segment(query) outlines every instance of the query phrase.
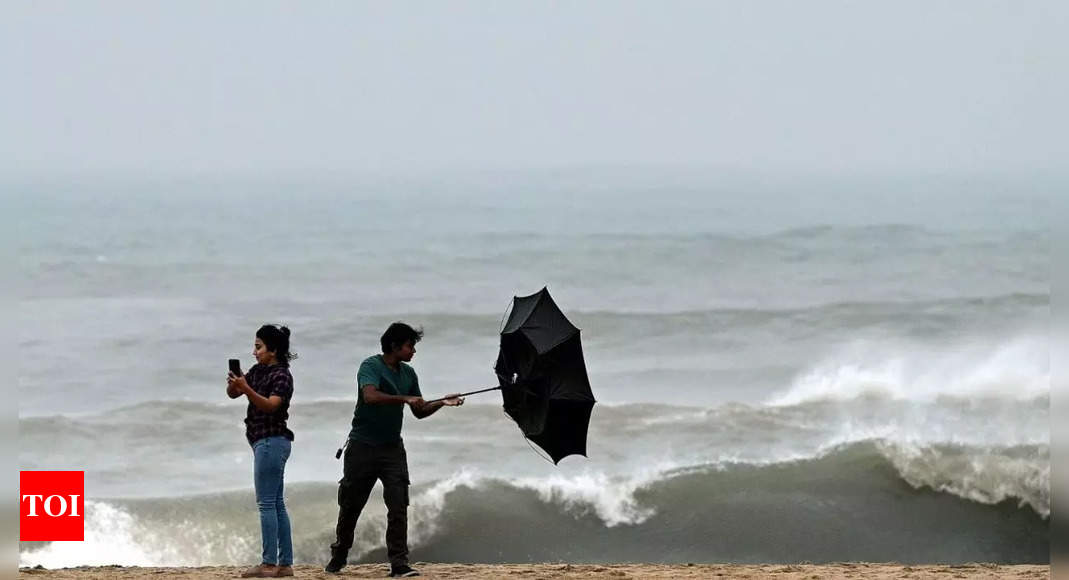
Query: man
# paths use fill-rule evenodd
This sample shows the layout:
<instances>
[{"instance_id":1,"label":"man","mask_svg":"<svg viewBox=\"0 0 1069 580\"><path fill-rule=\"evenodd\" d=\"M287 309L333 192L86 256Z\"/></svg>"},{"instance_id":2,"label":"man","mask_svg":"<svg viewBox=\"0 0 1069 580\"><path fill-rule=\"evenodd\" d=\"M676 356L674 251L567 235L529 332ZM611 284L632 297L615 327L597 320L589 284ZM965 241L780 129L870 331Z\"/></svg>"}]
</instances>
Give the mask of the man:
<instances>
[{"instance_id":1,"label":"man","mask_svg":"<svg viewBox=\"0 0 1069 580\"><path fill-rule=\"evenodd\" d=\"M422 420L445 406L460 406L464 400L457 394L449 395L442 401L427 403L423 400L415 371L408 364L416 353L415 345L422 337L422 331L400 322L394 322L380 338L382 354L372 356L363 361L357 374L358 398L344 459L343 477L339 483L338 501L340 507L336 530L336 541L331 546L331 558L324 570L336 574L346 565L348 554L353 542L356 523L377 479L383 482L383 496L387 509L386 542L392 577L407 577L420 575L409 566L407 538L407 508L409 501L409 475L406 455L401 435L404 405L408 405L415 417Z\"/></svg>"}]
</instances>

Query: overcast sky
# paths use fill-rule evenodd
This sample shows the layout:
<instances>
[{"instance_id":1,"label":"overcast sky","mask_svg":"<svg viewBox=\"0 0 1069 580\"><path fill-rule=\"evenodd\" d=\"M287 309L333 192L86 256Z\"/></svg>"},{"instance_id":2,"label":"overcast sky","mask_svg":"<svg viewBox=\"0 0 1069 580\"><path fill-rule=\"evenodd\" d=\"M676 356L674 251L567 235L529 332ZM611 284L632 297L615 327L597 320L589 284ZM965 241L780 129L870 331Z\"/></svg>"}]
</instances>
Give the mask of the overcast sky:
<instances>
[{"instance_id":1,"label":"overcast sky","mask_svg":"<svg viewBox=\"0 0 1069 580\"><path fill-rule=\"evenodd\" d=\"M1066 2L901 2L760 2L736 0L729 2L169 2L8 2L0 26L0 60L6 72L0 115L0 170L10 174L104 172L349 172L573 166L593 164L702 166L773 172L1061 171L1069 157L1066 143L1069 55Z\"/></svg>"}]
</instances>

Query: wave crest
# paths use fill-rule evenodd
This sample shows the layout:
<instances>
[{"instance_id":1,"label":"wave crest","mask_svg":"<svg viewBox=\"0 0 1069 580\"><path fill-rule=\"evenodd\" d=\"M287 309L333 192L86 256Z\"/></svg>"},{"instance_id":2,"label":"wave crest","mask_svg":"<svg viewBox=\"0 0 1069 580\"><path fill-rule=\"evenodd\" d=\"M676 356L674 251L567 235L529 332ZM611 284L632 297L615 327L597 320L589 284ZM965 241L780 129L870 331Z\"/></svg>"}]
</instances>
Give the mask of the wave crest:
<instances>
[{"instance_id":1,"label":"wave crest","mask_svg":"<svg viewBox=\"0 0 1069 580\"><path fill-rule=\"evenodd\" d=\"M891 353L886 353L886 347L876 350L866 344L855 344L844 353L821 364L796 379L789 389L770 398L768 404L775 406L797 405L817 401L840 401L868 397L880 397L930 403L942 397L978 397L1029 400L1049 396L1050 388L1049 344L1047 340L1033 337L1024 337L995 346L976 345L943 352L926 352L914 347L904 346Z\"/></svg>"}]
</instances>

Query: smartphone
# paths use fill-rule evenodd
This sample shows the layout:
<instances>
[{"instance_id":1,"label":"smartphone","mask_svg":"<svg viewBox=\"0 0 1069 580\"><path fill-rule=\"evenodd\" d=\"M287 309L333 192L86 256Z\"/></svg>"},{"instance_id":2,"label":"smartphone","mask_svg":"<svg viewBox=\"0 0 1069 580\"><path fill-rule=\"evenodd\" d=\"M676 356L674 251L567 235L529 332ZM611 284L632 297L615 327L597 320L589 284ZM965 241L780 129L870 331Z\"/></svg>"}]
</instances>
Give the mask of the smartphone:
<instances>
[{"instance_id":1,"label":"smartphone","mask_svg":"<svg viewBox=\"0 0 1069 580\"><path fill-rule=\"evenodd\" d=\"M243 374L240 368L240 363L239 359L229 359L229 371L235 375L241 377Z\"/></svg>"}]
</instances>

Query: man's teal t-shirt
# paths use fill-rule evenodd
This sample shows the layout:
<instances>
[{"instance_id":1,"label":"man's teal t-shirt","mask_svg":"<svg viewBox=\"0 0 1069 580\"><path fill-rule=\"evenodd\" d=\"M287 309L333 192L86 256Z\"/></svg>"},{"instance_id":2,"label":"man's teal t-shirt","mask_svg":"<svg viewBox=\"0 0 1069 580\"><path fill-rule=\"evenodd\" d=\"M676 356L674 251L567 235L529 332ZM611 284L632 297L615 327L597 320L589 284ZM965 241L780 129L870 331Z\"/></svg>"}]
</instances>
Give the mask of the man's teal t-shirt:
<instances>
[{"instance_id":1,"label":"man's teal t-shirt","mask_svg":"<svg viewBox=\"0 0 1069 580\"><path fill-rule=\"evenodd\" d=\"M367 405L363 399L363 386L373 385L383 394L406 396L421 396L416 373L412 367L403 362L399 362L399 371L394 371L383 360L382 355L375 355L363 360L357 375L358 398L349 439L356 441L373 444L381 444L394 443L401 440L401 429L405 405L389 404Z\"/></svg>"}]
</instances>

